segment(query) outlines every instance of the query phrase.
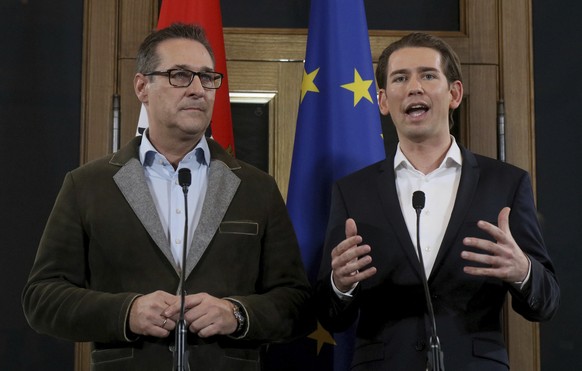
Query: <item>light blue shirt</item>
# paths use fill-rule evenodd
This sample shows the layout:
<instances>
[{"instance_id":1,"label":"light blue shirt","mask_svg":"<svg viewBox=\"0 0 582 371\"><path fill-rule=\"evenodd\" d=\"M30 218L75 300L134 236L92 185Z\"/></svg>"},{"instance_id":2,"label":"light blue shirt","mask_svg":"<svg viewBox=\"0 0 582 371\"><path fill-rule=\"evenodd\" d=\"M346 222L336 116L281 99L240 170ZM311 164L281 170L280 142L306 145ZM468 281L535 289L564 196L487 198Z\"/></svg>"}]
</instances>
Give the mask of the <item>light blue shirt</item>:
<instances>
[{"instance_id":1,"label":"light blue shirt","mask_svg":"<svg viewBox=\"0 0 582 371\"><path fill-rule=\"evenodd\" d=\"M210 160L210 153L207 141L204 135L192 151L186 154L175 169L165 156L158 152L148 139L146 131L143 136L139 151L140 161L143 165L145 177L157 210L163 228L166 232L176 264L181 267L184 244L185 207L184 191L178 182L178 173L180 169L187 168L191 170L192 180L187 192L188 210L188 240L186 245L189 249L196 228L199 222L208 182L208 172Z\"/></svg>"}]
</instances>

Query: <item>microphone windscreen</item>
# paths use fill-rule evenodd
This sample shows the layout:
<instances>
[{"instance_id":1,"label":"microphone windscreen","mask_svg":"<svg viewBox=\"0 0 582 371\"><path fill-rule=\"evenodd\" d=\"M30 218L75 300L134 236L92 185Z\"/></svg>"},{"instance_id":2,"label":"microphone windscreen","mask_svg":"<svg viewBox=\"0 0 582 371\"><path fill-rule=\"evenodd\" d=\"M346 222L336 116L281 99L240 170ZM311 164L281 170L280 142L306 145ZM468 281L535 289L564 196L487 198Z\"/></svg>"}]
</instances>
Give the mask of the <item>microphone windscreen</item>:
<instances>
[{"instance_id":1,"label":"microphone windscreen","mask_svg":"<svg viewBox=\"0 0 582 371\"><path fill-rule=\"evenodd\" d=\"M191 173L190 169L186 168L181 168L178 173L178 177L179 185L183 187L187 187L191 185Z\"/></svg>"},{"instance_id":2,"label":"microphone windscreen","mask_svg":"<svg viewBox=\"0 0 582 371\"><path fill-rule=\"evenodd\" d=\"M412 202L413 208L418 210L419 209L423 209L425 205L425 193L421 191L416 191L413 193Z\"/></svg>"}]
</instances>

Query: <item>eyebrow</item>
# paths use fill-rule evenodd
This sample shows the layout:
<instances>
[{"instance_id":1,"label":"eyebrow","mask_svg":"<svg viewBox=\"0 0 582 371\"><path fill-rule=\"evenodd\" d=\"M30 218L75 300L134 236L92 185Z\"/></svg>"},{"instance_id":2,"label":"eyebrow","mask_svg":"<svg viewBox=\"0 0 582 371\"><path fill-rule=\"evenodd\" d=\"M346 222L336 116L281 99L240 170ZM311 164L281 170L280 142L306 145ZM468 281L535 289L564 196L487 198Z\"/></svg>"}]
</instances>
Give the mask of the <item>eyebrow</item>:
<instances>
[{"instance_id":1,"label":"eyebrow","mask_svg":"<svg viewBox=\"0 0 582 371\"><path fill-rule=\"evenodd\" d=\"M183 69L187 70L191 70L191 68L189 66L181 64L177 65L174 65L173 69L174 68ZM202 72L200 71L209 72L214 72L213 68L209 67L203 67L197 71L195 72Z\"/></svg>"},{"instance_id":2,"label":"eyebrow","mask_svg":"<svg viewBox=\"0 0 582 371\"><path fill-rule=\"evenodd\" d=\"M422 73L427 72L438 72L440 73L439 69L432 67L428 67L422 66L415 69ZM399 70L392 71L389 76L391 76L401 74L409 74L411 70L412 69L397 69Z\"/></svg>"}]
</instances>

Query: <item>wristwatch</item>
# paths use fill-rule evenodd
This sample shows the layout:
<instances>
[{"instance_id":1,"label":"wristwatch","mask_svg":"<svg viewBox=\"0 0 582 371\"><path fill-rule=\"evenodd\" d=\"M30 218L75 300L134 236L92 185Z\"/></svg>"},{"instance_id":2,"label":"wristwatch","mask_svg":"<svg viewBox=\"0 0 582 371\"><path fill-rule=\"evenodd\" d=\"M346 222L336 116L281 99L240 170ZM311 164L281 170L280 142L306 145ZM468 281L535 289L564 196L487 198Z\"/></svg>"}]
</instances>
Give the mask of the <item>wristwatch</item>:
<instances>
[{"instance_id":1,"label":"wristwatch","mask_svg":"<svg viewBox=\"0 0 582 371\"><path fill-rule=\"evenodd\" d=\"M232 336L237 337L241 336L244 332L246 324L246 319L244 310L241 307L241 305L234 301L230 301L233 305L233 314L238 324L237 328L232 335Z\"/></svg>"}]
</instances>

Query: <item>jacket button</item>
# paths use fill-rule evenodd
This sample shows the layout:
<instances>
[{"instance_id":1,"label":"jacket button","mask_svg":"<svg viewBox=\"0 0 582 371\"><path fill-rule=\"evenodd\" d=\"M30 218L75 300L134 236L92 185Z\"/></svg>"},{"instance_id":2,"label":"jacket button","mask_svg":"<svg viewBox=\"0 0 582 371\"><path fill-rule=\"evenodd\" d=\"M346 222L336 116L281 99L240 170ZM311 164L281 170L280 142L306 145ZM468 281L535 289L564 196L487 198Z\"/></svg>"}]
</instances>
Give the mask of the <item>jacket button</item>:
<instances>
[{"instance_id":1,"label":"jacket button","mask_svg":"<svg viewBox=\"0 0 582 371\"><path fill-rule=\"evenodd\" d=\"M415 349L418 351L422 351L425 347L425 341L421 340L418 340L415 345Z\"/></svg>"}]
</instances>

